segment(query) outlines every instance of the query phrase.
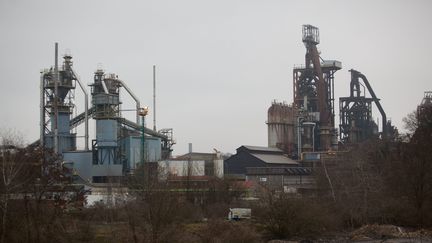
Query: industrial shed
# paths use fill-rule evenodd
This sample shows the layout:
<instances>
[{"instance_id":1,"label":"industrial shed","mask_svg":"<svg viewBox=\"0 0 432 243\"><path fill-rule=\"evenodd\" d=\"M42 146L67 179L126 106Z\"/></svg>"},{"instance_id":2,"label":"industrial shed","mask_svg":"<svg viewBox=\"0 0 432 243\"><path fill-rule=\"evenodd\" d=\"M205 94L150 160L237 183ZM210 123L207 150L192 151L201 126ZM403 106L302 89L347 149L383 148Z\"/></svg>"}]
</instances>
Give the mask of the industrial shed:
<instances>
[{"instance_id":1,"label":"industrial shed","mask_svg":"<svg viewBox=\"0 0 432 243\"><path fill-rule=\"evenodd\" d=\"M286 193L303 193L307 190L314 188L315 184L315 180L313 176L311 168L299 167L247 167L246 180L262 186L268 189L273 190L282 191Z\"/></svg>"},{"instance_id":2,"label":"industrial shed","mask_svg":"<svg viewBox=\"0 0 432 243\"><path fill-rule=\"evenodd\" d=\"M247 171L246 167L298 167L299 163L291 159L281 150L277 148L264 147L256 146L250 146L244 145L236 149L237 153L224 161L224 171L226 175L238 176L245 177Z\"/></svg>"}]
</instances>

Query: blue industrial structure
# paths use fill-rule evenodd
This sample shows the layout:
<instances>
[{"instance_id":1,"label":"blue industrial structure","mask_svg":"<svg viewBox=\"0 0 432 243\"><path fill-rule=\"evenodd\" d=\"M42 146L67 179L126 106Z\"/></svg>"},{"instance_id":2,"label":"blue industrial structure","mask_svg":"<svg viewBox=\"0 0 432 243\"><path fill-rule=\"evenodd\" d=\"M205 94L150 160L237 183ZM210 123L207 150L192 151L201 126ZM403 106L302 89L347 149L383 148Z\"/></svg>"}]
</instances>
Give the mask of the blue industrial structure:
<instances>
[{"instance_id":1,"label":"blue industrial structure","mask_svg":"<svg viewBox=\"0 0 432 243\"><path fill-rule=\"evenodd\" d=\"M67 151L76 149L76 134L71 133L69 125L74 106L73 101L76 84L72 68L71 55L65 55L64 58L63 68L61 70L58 68L57 51L57 45L56 47L56 56L55 67L48 70L43 71L41 77L41 143L46 147L54 149L55 152Z\"/></svg>"},{"instance_id":2,"label":"blue industrial structure","mask_svg":"<svg viewBox=\"0 0 432 243\"><path fill-rule=\"evenodd\" d=\"M103 70L99 69L94 73L94 81L91 85L91 108L88 107L88 94L72 67L72 55L65 55L62 67L58 67L58 47L56 42L55 61L55 67L41 72L41 128L40 145L53 150L63 157L64 163L71 167L77 176L87 182L98 183L114 182L125 175L133 173L139 164L155 162L169 158L171 154L173 142L172 137L172 129L163 129L158 132L144 127L144 121L147 110L142 108L138 99L119 77L114 74L105 74ZM125 89L136 102L136 122L128 120L121 116L120 103L120 88ZM85 112L74 117L72 112L74 107L75 90L77 82L85 95ZM85 150L76 150L76 134L71 131L81 123L85 123ZM96 136L91 143L91 149L88 145L88 121L92 117L96 122Z\"/></svg>"}]
</instances>

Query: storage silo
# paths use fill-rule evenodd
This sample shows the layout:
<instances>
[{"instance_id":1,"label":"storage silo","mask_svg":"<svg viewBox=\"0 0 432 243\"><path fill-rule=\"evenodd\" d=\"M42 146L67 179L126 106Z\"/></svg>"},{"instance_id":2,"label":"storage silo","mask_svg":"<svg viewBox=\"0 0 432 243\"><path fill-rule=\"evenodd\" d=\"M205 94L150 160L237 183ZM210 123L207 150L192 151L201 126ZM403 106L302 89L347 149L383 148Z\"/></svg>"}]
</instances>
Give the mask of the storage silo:
<instances>
[{"instance_id":1,"label":"storage silo","mask_svg":"<svg viewBox=\"0 0 432 243\"><path fill-rule=\"evenodd\" d=\"M283 150L289 155L291 155L294 149L294 108L288 104L279 102L273 101L271 106L268 110L268 118L267 122L268 128L268 147L276 147Z\"/></svg>"}]
</instances>

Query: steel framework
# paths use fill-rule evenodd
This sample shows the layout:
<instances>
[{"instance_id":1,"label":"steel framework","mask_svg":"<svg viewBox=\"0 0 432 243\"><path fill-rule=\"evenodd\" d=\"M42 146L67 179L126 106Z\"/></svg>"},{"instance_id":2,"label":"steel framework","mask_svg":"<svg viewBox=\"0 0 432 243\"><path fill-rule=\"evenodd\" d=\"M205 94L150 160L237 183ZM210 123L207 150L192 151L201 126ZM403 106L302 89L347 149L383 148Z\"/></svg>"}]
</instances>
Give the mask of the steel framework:
<instances>
[{"instance_id":1,"label":"steel framework","mask_svg":"<svg viewBox=\"0 0 432 243\"><path fill-rule=\"evenodd\" d=\"M372 102L374 102L381 114L382 122L382 133L383 137L387 137L387 120L386 115L375 93L366 77L358 71L351 69L350 96L348 97L342 97L339 99L340 111L340 140L346 143L354 143L363 141L370 138L375 135L378 135L378 126L374 121L372 115ZM366 88L372 97L367 99L366 95Z\"/></svg>"},{"instance_id":2,"label":"steel framework","mask_svg":"<svg viewBox=\"0 0 432 243\"><path fill-rule=\"evenodd\" d=\"M303 110L302 114L298 114L301 118L298 119L299 127L301 122L315 122L317 127L316 132L312 131L312 137L317 141L316 146L319 150L327 150L331 148L332 144L332 139L336 133L334 126L334 73L341 68L341 63L337 61L325 61L321 59L317 46L320 42L319 33L319 29L311 25L303 25L302 36L302 40L306 48L305 65L295 66L293 70L293 84L294 104L297 109ZM297 146L301 147L304 145L300 144Z\"/></svg>"},{"instance_id":3,"label":"steel framework","mask_svg":"<svg viewBox=\"0 0 432 243\"><path fill-rule=\"evenodd\" d=\"M426 115L425 110L430 108L432 105L432 91L425 91L424 94L424 96L421 103L417 108L417 120L418 120L420 124L425 118L424 116Z\"/></svg>"},{"instance_id":4,"label":"steel framework","mask_svg":"<svg viewBox=\"0 0 432 243\"><path fill-rule=\"evenodd\" d=\"M89 150L88 141L88 94L82 83L73 69L72 55L68 54L63 56L64 61L61 69L58 65L58 43L55 43L55 64L54 68L46 69L41 72L40 85L40 137L39 142L41 146L53 149L56 153L61 154L66 151L76 150L76 134L71 132L74 126L71 118L75 104L75 92L76 84L78 84L84 95L85 103L84 112L79 116L81 117L79 123L85 122L85 149Z\"/></svg>"},{"instance_id":5,"label":"steel framework","mask_svg":"<svg viewBox=\"0 0 432 243\"><path fill-rule=\"evenodd\" d=\"M70 128L68 125L73 111L75 94L76 80L72 71L71 72L72 63L70 55L65 55L62 69L58 67L58 45L56 42L55 47L55 64L54 68L47 69L41 72L40 89L41 94L40 107L40 142L41 146L53 149L55 153L61 154L62 152L76 149L76 135L70 132Z\"/></svg>"}]
</instances>

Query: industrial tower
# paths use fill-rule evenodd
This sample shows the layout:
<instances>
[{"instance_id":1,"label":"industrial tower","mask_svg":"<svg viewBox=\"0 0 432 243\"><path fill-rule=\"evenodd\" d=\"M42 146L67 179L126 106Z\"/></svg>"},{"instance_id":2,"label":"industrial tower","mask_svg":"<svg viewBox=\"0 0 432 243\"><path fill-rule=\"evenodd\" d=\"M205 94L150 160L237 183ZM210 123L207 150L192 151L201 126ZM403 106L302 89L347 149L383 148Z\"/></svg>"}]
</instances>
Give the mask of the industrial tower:
<instances>
[{"instance_id":1,"label":"industrial tower","mask_svg":"<svg viewBox=\"0 0 432 243\"><path fill-rule=\"evenodd\" d=\"M334 90L334 74L343 67L341 62L334 60L325 60L321 58L317 46L320 42L319 29L311 25L302 25L302 40L306 49L305 64L293 67L293 106L274 102L268 111L268 147L278 147L294 158L303 159L302 155L307 156L306 160L317 160L321 152L338 149L338 133L335 127ZM385 112L365 75L351 68L350 96L339 98L340 124L340 143L357 143L379 135L378 127L372 116L372 102L376 105L381 115L382 129L381 138L393 139L397 131L387 119ZM423 103L430 104L432 95L430 91L425 96ZM370 94L370 98L366 97L366 91Z\"/></svg>"},{"instance_id":2,"label":"industrial tower","mask_svg":"<svg viewBox=\"0 0 432 243\"><path fill-rule=\"evenodd\" d=\"M374 136L378 136L378 127L372 116L372 103L373 101L381 114L382 128L382 136L386 138L389 126L386 115L380 103L380 99L376 95L371 86L366 76L358 71L351 69L350 96L348 97L342 97L339 99L340 113L339 111L340 119L340 140L345 143L355 143L364 141ZM366 97L366 89L372 97L370 98Z\"/></svg>"},{"instance_id":3,"label":"industrial tower","mask_svg":"<svg viewBox=\"0 0 432 243\"><path fill-rule=\"evenodd\" d=\"M432 91L425 91L424 94L424 96L422 100L420 105L417 108L417 119L418 121L422 121L425 119L425 115L427 115L427 113L425 113L425 110L430 109L432 106Z\"/></svg>"},{"instance_id":4,"label":"industrial tower","mask_svg":"<svg viewBox=\"0 0 432 243\"><path fill-rule=\"evenodd\" d=\"M103 70L99 69L94 73L94 83L90 85L92 98L93 117L96 121L96 139L92 140L93 164L121 164L120 155L118 152L118 120L120 117L120 107L119 89L121 85L116 79L114 75L105 76Z\"/></svg>"},{"instance_id":5,"label":"industrial tower","mask_svg":"<svg viewBox=\"0 0 432 243\"><path fill-rule=\"evenodd\" d=\"M311 25L303 25L302 30L302 40L306 48L305 65L297 66L293 68L293 81L294 106L297 110L297 140L298 154L304 151L325 151L337 146L337 132L334 126L334 73L338 70L342 68L341 62L332 60L322 60L316 45L320 44L319 29Z\"/></svg>"},{"instance_id":6,"label":"industrial tower","mask_svg":"<svg viewBox=\"0 0 432 243\"><path fill-rule=\"evenodd\" d=\"M87 93L79 80L72 67L72 56L69 54L64 55L61 69L58 65L58 45L56 42L55 47L55 64L54 68L46 69L41 72L40 87L40 144L44 147L53 149L55 153L61 154L66 151L76 150L76 134L72 132L72 127L70 127L73 109L75 106L74 102L76 83L79 84L85 96L85 111L82 116L87 118ZM85 123L85 147L88 151L88 123L86 118Z\"/></svg>"},{"instance_id":7,"label":"industrial tower","mask_svg":"<svg viewBox=\"0 0 432 243\"><path fill-rule=\"evenodd\" d=\"M41 71L40 108L40 137L39 144L43 147L52 149L63 159L62 164L73 170L76 177L83 181L95 183L103 183L119 181L121 177L132 173L141 165L152 163L152 166L160 161L171 157L172 147L174 143L172 136L172 129L164 129L156 131L145 127L144 117L147 113L147 108L142 107L139 100L124 82L114 74L106 74L102 69L97 69L94 75L94 81L91 85L91 109L88 105L88 94L72 67L72 57L69 53L63 56L64 60L61 69L58 64L58 43L55 47L55 67ZM120 107L121 103L120 94L121 89L126 91L135 101L136 107L132 110L136 112L136 121L131 121L122 116ZM77 82L84 93L85 103L84 112L72 118L75 98L75 89ZM76 142L77 136L72 130L85 122L85 150L77 150ZM88 121L92 117L96 123L96 137L92 141L90 149L88 145L89 138L88 133Z\"/></svg>"}]
</instances>

